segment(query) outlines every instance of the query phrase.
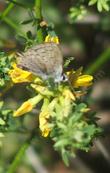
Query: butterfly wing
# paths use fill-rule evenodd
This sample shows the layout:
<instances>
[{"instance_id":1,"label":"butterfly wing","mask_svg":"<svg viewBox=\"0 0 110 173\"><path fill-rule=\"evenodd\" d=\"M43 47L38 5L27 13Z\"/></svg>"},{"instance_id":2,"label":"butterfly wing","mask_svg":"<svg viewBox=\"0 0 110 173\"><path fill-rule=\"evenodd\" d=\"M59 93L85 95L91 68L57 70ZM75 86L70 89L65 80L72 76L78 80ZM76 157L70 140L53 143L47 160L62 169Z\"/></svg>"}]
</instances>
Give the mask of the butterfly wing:
<instances>
[{"instance_id":1,"label":"butterfly wing","mask_svg":"<svg viewBox=\"0 0 110 173\"><path fill-rule=\"evenodd\" d=\"M18 65L22 68L29 71L33 72L35 74L40 76L45 79L49 77L49 76L54 78L58 78L62 74L63 58L61 51L58 45L54 43L43 43L45 44L40 44L31 48L20 56L18 58Z\"/></svg>"}]
</instances>

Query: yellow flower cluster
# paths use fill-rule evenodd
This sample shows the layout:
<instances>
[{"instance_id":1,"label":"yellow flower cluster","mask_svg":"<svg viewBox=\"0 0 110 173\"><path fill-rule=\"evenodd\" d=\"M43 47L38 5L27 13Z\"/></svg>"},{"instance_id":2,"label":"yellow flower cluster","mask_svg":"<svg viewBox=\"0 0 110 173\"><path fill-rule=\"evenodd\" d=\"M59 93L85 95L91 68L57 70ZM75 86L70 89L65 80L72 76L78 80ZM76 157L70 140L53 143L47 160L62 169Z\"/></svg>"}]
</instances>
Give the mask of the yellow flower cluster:
<instances>
[{"instance_id":1,"label":"yellow flower cluster","mask_svg":"<svg viewBox=\"0 0 110 173\"><path fill-rule=\"evenodd\" d=\"M71 106L74 101L75 103L76 97L75 93L71 88L71 87L74 89L80 87L90 86L92 84L93 78L92 76L88 75L82 75L81 73L81 69L76 70L78 71L73 71L67 72L67 76L70 84L72 86L69 86L67 82L65 85L62 83L60 83L55 89L51 90L53 89L50 90L44 82L43 80L38 77L27 71L21 70L23 69L18 68L16 64L13 64L13 69L10 70L9 73L10 76L13 82L13 83L17 83L30 82L33 89L35 89L37 95L34 97L26 101L15 111L13 116L16 117L18 117L26 113L31 111L42 99L43 103L43 104L41 108L41 112L39 116L39 127L41 131L43 136L46 137L48 136L50 132L52 127L49 126L49 120L51 116L57 116L58 113L59 117L59 118L63 118L64 116L68 116L71 109ZM49 35L46 38L45 42L52 42L59 43L58 37L51 38Z\"/></svg>"}]
</instances>

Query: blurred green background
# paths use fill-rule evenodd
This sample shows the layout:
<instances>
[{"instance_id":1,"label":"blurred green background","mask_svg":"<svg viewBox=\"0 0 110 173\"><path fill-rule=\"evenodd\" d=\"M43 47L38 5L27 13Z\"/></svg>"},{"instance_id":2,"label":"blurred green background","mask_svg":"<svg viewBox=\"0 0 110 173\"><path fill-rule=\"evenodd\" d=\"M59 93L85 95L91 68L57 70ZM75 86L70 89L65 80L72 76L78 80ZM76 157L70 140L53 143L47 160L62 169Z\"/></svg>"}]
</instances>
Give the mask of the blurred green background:
<instances>
[{"instance_id":1,"label":"blurred green background","mask_svg":"<svg viewBox=\"0 0 110 173\"><path fill-rule=\"evenodd\" d=\"M92 88L90 87L88 91L90 93L86 97L81 99L88 101L88 103L91 107L91 109L96 111L99 118L98 124L104 128L105 136L96 141L94 141L94 145L88 153L80 151L77 152L77 156L75 159L71 159L70 167L67 168L61 160L60 155L54 151L52 146L53 144L51 140L36 136L36 139L33 140L31 146L27 151L18 168L15 173L110 173L110 104L110 12L103 12L99 13L95 6L89 8L87 13L84 18L75 21L69 18L69 10L76 2L72 0L49 0L47 1L43 1L43 5L42 10L44 18L49 24L54 26L55 31L59 38L63 54L65 59L69 57L75 57L75 61L70 64L70 68L76 69L81 66L85 67L83 72L94 75L94 84ZM31 14L31 10L28 8L33 8L34 4L34 0L19 0L18 2L26 5L28 9L15 5L4 20L0 20L0 51L12 52L19 51L23 50L25 43L23 39L21 38L22 32L32 31L34 37L36 33L35 28L31 23L25 25L20 23L26 20L30 19ZM18 125L22 123L22 125L27 129L27 133L13 132L6 133L5 137L1 139L2 143L0 149L0 173L5 173L5 168L10 164L20 147L29 136L28 132L35 128L38 123L34 116L34 112L24 117L19 118L20 120L16 120ZM25 90L25 85L17 85L11 89L7 92L3 98L5 102L5 107L14 109L18 107L22 102L31 96L31 92ZM0 14L7 8L8 4L6 0L0 0Z\"/></svg>"}]
</instances>

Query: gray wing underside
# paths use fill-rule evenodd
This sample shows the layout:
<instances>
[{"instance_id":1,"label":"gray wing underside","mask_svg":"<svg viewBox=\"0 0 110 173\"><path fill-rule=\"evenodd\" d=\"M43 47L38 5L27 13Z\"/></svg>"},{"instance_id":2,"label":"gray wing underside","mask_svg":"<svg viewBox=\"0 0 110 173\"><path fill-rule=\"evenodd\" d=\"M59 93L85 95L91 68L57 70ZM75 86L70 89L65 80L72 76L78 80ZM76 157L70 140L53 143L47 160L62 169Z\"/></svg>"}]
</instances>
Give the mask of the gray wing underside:
<instances>
[{"instance_id":1,"label":"gray wing underside","mask_svg":"<svg viewBox=\"0 0 110 173\"><path fill-rule=\"evenodd\" d=\"M34 47L30 49L28 49L28 51L24 53L20 56L18 58L18 65L25 70L27 70L42 77L44 75L50 75L50 74L54 76L57 72L57 69L62 69L58 71L60 72L59 73L62 73L63 59L61 51L58 46L54 43L44 43L46 44L41 44ZM62 74L58 74L60 75Z\"/></svg>"}]
</instances>

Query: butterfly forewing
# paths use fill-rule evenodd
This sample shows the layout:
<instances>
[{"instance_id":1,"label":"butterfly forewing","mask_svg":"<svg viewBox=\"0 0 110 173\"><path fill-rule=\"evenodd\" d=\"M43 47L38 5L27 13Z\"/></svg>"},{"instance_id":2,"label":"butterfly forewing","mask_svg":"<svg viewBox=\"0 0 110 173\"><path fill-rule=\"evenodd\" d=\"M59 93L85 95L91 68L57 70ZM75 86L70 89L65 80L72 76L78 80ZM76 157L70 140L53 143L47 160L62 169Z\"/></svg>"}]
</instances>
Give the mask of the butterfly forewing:
<instances>
[{"instance_id":1,"label":"butterfly forewing","mask_svg":"<svg viewBox=\"0 0 110 173\"><path fill-rule=\"evenodd\" d=\"M58 45L54 43L43 43L45 44L41 44L34 46L35 47L29 49L20 56L18 58L18 65L22 68L31 72L32 72L37 75L43 78L44 79L48 79L46 78L51 77L59 80L62 74L63 61L63 57L60 49Z\"/></svg>"}]
</instances>

